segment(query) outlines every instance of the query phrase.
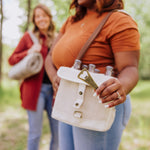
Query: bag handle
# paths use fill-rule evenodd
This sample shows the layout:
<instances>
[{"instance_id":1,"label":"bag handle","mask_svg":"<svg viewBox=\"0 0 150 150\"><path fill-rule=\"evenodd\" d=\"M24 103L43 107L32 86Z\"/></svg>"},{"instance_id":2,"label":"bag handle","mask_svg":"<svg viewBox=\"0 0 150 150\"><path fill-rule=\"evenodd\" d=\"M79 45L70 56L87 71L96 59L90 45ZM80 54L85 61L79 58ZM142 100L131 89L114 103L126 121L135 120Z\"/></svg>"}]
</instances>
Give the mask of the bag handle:
<instances>
[{"instance_id":1,"label":"bag handle","mask_svg":"<svg viewBox=\"0 0 150 150\"><path fill-rule=\"evenodd\" d=\"M92 34L84 45L81 49L76 59L80 60L83 56L87 50L88 48L94 40L96 37L101 31L104 25L107 21L110 16L114 11L110 11L112 12L109 12L106 16L101 22Z\"/></svg>"},{"instance_id":2,"label":"bag handle","mask_svg":"<svg viewBox=\"0 0 150 150\"><path fill-rule=\"evenodd\" d=\"M34 44L38 44L39 42L37 38L33 33L32 31L28 31L29 34L31 39L32 39L32 40Z\"/></svg>"}]
</instances>

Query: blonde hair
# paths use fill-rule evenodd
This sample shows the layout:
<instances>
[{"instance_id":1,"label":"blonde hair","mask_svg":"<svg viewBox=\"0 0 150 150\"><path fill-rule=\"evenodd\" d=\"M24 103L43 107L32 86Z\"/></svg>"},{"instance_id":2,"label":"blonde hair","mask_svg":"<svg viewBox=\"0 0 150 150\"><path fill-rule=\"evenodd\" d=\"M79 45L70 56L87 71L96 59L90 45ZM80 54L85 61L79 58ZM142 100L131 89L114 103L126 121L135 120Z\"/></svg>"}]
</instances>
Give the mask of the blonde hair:
<instances>
[{"instance_id":1,"label":"blonde hair","mask_svg":"<svg viewBox=\"0 0 150 150\"><path fill-rule=\"evenodd\" d=\"M33 33L36 35L39 40L40 44L41 43L40 38L40 32L38 28L35 23L35 12L37 8L40 8L41 9L49 16L50 20L50 25L47 32L46 39L46 44L49 48L50 47L54 38L55 27L54 22L53 22L51 13L48 7L43 4L38 4L33 10L32 21L34 25L33 29Z\"/></svg>"}]
</instances>

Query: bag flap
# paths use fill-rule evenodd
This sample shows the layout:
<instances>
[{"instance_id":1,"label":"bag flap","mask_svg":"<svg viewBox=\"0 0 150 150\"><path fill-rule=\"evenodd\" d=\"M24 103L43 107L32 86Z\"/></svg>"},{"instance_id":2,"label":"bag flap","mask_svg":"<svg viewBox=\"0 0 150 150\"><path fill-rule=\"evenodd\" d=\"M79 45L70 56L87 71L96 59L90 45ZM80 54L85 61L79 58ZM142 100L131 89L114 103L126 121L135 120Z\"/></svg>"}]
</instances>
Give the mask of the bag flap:
<instances>
[{"instance_id":1,"label":"bag flap","mask_svg":"<svg viewBox=\"0 0 150 150\"><path fill-rule=\"evenodd\" d=\"M88 84L83 81L82 80L78 78L78 74L82 71L81 70L73 69L75 68L65 67L60 67L57 72L57 74L60 78L70 81L78 83L80 83L88 85ZM93 79L96 83L98 86L104 82L105 81L111 78L115 78L113 77L112 77L99 73L95 73L89 72Z\"/></svg>"}]
</instances>

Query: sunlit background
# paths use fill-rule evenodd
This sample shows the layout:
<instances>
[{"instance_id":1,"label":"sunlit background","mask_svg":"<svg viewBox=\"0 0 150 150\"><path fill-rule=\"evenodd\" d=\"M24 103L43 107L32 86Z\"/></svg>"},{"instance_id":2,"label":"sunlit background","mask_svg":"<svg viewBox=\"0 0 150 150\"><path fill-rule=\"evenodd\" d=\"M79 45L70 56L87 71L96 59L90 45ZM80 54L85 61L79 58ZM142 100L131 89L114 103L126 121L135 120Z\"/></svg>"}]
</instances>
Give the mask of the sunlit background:
<instances>
[{"instance_id":1,"label":"sunlit background","mask_svg":"<svg viewBox=\"0 0 150 150\"><path fill-rule=\"evenodd\" d=\"M4 14L3 31L3 52L2 71L3 75L2 86L0 86L0 150L26 150L26 140L28 132L28 126L26 112L22 109L20 105L19 84L17 81L10 80L7 76L10 67L8 64L8 58L13 51L19 40L23 34L23 32L21 32L20 25L25 25L27 17L24 8L21 8L19 2L23 2L26 4L26 0L3 0L3 10ZM131 94L132 101L132 115L128 125L125 130L119 150L150 150L150 115L149 111L150 107L150 14L150 0L125 0L125 10L134 18L138 25L141 37L141 54L139 70L140 76L140 80L138 84ZM39 0L39 2L46 4L50 9L55 23L58 31L61 26L69 14L68 10L69 8L69 4L71 0ZM42 139L40 145L40 150L48 150L49 142L49 136L50 134L48 126L48 122L46 119L46 114L44 114L44 118L43 131ZM36 0L31 1L35 3Z\"/></svg>"},{"instance_id":2,"label":"sunlit background","mask_svg":"<svg viewBox=\"0 0 150 150\"><path fill-rule=\"evenodd\" d=\"M15 46L18 42L18 41L20 38L22 34L19 29L19 25L23 24L26 18L26 15L25 17L23 9L19 8L19 1L17 0L3 0L3 8L5 19L4 17L3 30L3 42L7 44L9 44L13 46ZM39 2L46 4L51 7L51 11L54 16L56 15L56 10L52 8L53 4L53 1L49 0L50 1L46 0L42 0Z\"/></svg>"}]
</instances>

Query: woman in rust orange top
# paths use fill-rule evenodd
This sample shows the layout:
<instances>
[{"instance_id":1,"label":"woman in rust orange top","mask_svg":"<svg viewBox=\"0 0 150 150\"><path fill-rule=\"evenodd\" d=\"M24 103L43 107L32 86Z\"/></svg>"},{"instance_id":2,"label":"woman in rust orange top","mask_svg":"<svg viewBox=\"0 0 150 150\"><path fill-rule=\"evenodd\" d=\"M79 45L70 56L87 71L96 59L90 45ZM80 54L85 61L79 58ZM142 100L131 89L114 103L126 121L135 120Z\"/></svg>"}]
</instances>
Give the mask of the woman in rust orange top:
<instances>
[{"instance_id":1,"label":"woman in rust orange top","mask_svg":"<svg viewBox=\"0 0 150 150\"><path fill-rule=\"evenodd\" d=\"M109 80L100 85L96 91L97 96L99 96L106 107L112 108L111 107L115 106L116 110L116 115L115 120L110 130L105 132L101 132L78 128L61 122L59 125L60 145L60 150L117 150L119 146L121 139L122 133L129 119L131 111L129 92L134 88L138 81L138 73L139 51L140 50L139 35L137 25L133 19L130 16L123 12L113 12L100 33L93 42L90 46L85 54L82 59L82 64L95 64L102 74L106 72L106 66L114 66L116 75L117 78ZM75 14L69 17L62 27L58 36L53 45L53 49L48 55L46 59L46 68L48 75L52 82L54 90L56 93L58 88L60 79L56 74L57 70L60 66L73 66L75 60L79 52L84 44L102 20L108 13L110 11L116 9L120 10L123 9L124 5L122 0L73 0L71 4L70 9L75 9ZM65 107L65 105L61 107Z\"/></svg>"},{"instance_id":2,"label":"woman in rust orange top","mask_svg":"<svg viewBox=\"0 0 150 150\"><path fill-rule=\"evenodd\" d=\"M22 82L20 90L21 90L22 107L26 109L28 114L29 126L28 146L28 150L38 150L40 137L41 136L42 126L43 110L45 109L47 113L49 121L49 126L51 130L51 139L50 150L58 150L58 123L59 122L52 118L51 119L52 101L53 95L53 91L51 83L45 71L44 64L43 67L40 73L26 79ZM10 57L8 62L12 65L16 64L18 62L30 53L38 52L42 54L43 58L44 61L45 59L54 37L54 24L52 20L52 16L49 10L45 5L41 4L40 4L35 7L35 8L33 12L33 22L34 26L33 33L37 38L39 40L39 44L34 44L31 39L28 32L25 33L21 39L19 43L13 53Z\"/></svg>"}]
</instances>

